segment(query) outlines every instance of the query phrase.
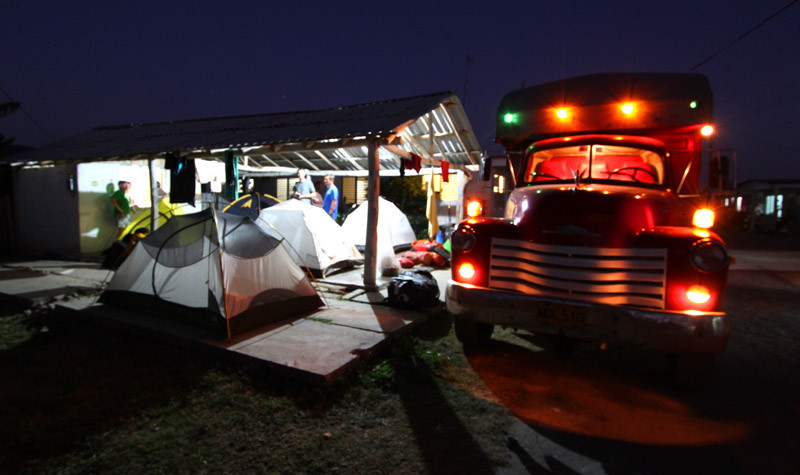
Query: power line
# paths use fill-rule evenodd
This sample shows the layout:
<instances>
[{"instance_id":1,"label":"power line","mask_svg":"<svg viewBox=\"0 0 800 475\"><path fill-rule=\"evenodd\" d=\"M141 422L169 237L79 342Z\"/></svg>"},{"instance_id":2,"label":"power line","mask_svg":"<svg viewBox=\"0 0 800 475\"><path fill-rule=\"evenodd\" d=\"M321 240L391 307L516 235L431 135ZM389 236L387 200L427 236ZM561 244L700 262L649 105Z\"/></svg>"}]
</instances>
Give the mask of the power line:
<instances>
[{"instance_id":1,"label":"power line","mask_svg":"<svg viewBox=\"0 0 800 475\"><path fill-rule=\"evenodd\" d=\"M33 116L20 104L19 109L48 137L51 141L55 140L43 127L40 123L33 118ZM0 91L11 101L17 102L1 87L0 86Z\"/></svg>"},{"instance_id":2,"label":"power line","mask_svg":"<svg viewBox=\"0 0 800 475\"><path fill-rule=\"evenodd\" d=\"M695 70L744 38L777 16L800 0L794 0L786 5L752 28L738 37L728 44L690 69L689 73Z\"/></svg>"}]
</instances>

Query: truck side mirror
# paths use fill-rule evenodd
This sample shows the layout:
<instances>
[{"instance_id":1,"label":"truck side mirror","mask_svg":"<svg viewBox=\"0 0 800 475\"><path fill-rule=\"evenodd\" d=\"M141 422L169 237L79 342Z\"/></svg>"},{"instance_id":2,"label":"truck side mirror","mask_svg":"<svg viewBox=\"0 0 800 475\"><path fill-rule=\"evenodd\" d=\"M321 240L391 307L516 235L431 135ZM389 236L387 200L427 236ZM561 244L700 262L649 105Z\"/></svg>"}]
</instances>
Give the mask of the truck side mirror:
<instances>
[{"instance_id":1,"label":"truck side mirror","mask_svg":"<svg viewBox=\"0 0 800 475\"><path fill-rule=\"evenodd\" d=\"M709 187L723 190L727 190L731 189L730 158L726 156L711 156L709 163L708 183Z\"/></svg>"},{"instance_id":2,"label":"truck side mirror","mask_svg":"<svg viewBox=\"0 0 800 475\"><path fill-rule=\"evenodd\" d=\"M486 156L481 159L481 177L482 181L489 181L491 178L492 165L492 161L491 157L486 157Z\"/></svg>"}]
</instances>

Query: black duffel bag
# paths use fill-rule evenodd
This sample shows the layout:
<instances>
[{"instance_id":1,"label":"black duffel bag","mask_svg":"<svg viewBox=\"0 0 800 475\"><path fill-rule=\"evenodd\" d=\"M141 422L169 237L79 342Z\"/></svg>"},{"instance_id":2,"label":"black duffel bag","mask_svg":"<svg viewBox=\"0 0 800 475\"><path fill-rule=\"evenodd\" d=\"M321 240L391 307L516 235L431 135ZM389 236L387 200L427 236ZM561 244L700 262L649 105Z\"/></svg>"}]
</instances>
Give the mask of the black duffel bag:
<instances>
[{"instance_id":1,"label":"black duffel bag","mask_svg":"<svg viewBox=\"0 0 800 475\"><path fill-rule=\"evenodd\" d=\"M433 306L438 303L440 293L438 285L435 279L429 271L425 270L409 270L393 278L388 287L388 292L387 303L392 306L401 308L412 309L419 309Z\"/></svg>"}]
</instances>

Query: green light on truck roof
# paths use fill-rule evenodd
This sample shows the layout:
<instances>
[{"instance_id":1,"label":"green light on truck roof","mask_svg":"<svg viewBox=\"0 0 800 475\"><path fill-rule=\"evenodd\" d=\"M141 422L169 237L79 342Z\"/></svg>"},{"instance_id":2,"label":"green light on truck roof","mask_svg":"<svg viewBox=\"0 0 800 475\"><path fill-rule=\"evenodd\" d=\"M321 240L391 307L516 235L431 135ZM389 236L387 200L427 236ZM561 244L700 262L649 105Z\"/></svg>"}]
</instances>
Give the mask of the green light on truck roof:
<instances>
[{"instance_id":1,"label":"green light on truck roof","mask_svg":"<svg viewBox=\"0 0 800 475\"><path fill-rule=\"evenodd\" d=\"M506 113L503 117L504 122L508 124L517 123L518 119L518 118L517 114L511 113Z\"/></svg>"},{"instance_id":2,"label":"green light on truck roof","mask_svg":"<svg viewBox=\"0 0 800 475\"><path fill-rule=\"evenodd\" d=\"M692 109L696 109L698 105L698 102L696 101L691 101L689 105L690 108Z\"/></svg>"}]
</instances>

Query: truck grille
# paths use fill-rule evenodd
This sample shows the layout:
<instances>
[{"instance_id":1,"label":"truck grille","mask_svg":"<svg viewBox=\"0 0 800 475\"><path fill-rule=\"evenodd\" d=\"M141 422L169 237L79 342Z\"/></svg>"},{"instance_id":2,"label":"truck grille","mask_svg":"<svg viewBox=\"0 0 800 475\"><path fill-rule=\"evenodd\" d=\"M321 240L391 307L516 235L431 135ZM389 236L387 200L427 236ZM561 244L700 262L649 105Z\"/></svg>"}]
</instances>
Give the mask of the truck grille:
<instances>
[{"instance_id":1,"label":"truck grille","mask_svg":"<svg viewBox=\"0 0 800 475\"><path fill-rule=\"evenodd\" d=\"M664 309L667 249L635 249L578 247L536 244L524 241L495 238L492 242L489 288L558 297L612 305L623 305Z\"/></svg>"}]
</instances>

